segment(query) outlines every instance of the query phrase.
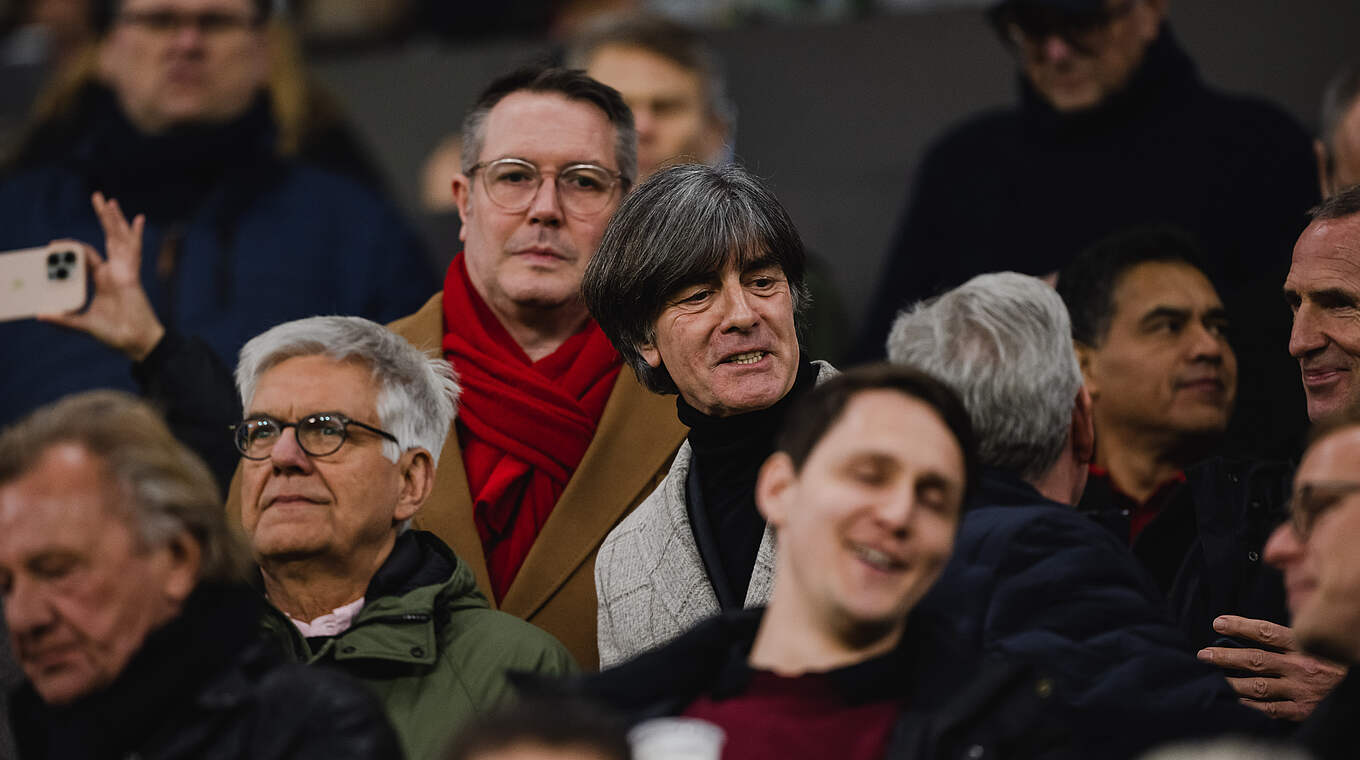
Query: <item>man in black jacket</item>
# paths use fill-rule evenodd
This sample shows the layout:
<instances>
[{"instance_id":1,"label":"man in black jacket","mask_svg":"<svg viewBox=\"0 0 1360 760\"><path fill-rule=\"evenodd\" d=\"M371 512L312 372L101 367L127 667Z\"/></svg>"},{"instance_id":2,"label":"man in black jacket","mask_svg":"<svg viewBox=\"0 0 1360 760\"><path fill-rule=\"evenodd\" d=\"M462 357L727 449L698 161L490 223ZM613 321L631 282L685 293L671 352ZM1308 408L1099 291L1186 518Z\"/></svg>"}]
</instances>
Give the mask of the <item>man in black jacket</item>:
<instances>
[{"instance_id":1,"label":"man in black jacket","mask_svg":"<svg viewBox=\"0 0 1360 760\"><path fill-rule=\"evenodd\" d=\"M95 390L40 409L0 435L0 595L14 653L27 679L10 701L10 716L20 756L29 760L99 758L400 758L397 740L371 695L361 686L336 673L280 663L281 651L259 639L262 600L244 581L251 561L228 527L212 478L204 464L174 439L152 408L121 392Z\"/></svg>"},{"instance_id":2,"label":"man in black jacket","mask_svg":"<svg viewBox=\"0 0 1360 760\"><path fill-rule=\"evenodd\" d=\"M1053 685L1012 661L985 663L962 656L949 620L919 609L917 604L947 564L961 509L971 489L975 458L968 416L955 395L937 381L914 370L881 365L853 370L828 380L799 400L757 482L756 503L776 531L775 577L769 608L734 612L706 621L668 644L591 678L586 691L637 719L680 714L721 728L725 757L774 758L990 757L1048 757L1059 750L1043 712Z\"/></svg>"},{"instance_id":3,"label":"man in black jacket","mask_svg":"<svg viewBox=\"0 0 1360 760\"><path fill-rule=\"evenodd\" d=\"M919 367L941 378L962 395L977 434L983 471L979 492L962 522L953 561L922 607L955 620L959 644L975 658L999 652L1032 663L1054 675L1055 695L1051 709L1076 728L1086 757L1128 757L1161 741L1188 736L1264 729L1266 724L1241 707L1219 672L1195 662L1189 642L1170 622L1157 588L1124 543L1071 508L1081 496L1093 450L1092 405L1073 349L1067 312L1054 290L1037 278L1011 273L983 274L898 318L887 347L892 361Z\"/></svg>"},{"instance_id":4,"label":"man in black jacket","mask_svg":"<svg viewBox=\"0 0 1360 760\"><path fill-rule=\"evenodd\" d=\"M1208 89L1164 20L1168 0L1007 0L992 11L995 26L1021 67L1020 102L1014 107L988 111L952 128L931 147L920 164L908 208L886 260L879 293L869 312L859 354L878 356L895 313L915 301L957 285L981 272L1005 270L1049 276L1084 248L1119 229L1138 224L1171 223L1186 228L1202 242L1209 256L1208 273L1243 329L1237 348L1243 379L1231 443L1243 451L1288 456L1289 435L1303 431L1293 403L1300 395L1287 362L1278 354L1288 328L1283 312L1259 307L1273 302L1285 269L1284 255L1305 223L1304 212L1318 197L1309 137L1289 116L1270 104Z\"/></svg>"}]
</instances>

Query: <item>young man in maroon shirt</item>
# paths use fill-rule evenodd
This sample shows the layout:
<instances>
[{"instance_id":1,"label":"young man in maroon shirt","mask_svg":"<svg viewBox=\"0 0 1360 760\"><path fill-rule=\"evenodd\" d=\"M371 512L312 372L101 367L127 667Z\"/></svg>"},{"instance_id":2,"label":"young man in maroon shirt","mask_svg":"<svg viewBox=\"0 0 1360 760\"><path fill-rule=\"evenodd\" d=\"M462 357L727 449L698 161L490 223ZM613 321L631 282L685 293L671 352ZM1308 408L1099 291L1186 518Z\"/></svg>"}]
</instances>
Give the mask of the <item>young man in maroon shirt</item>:
<instances>
[{"instance_id":1,"label":"young man in maroon shirt","mask_svg":"<svg viewBox=\"0 0 1360 760\"><path fill-rule=\"evenodd\" d=\"M640 720L668 715L698 719L721 728L723 758L814 758L953 757L1005 747L1009 757L1046 757L1055 737L1041 717L1053 686L1018 665L997 662L973 669L946 621L914 608L948 563L961 511L977 471L972 429L959 399L937 380L907 368L872 365L830 379L803 398L761 471L756 490L756 505L776 530L777 554L770 606L711 618L669 644L588 680L585 691Z\"/></svg>"}]
</instances>

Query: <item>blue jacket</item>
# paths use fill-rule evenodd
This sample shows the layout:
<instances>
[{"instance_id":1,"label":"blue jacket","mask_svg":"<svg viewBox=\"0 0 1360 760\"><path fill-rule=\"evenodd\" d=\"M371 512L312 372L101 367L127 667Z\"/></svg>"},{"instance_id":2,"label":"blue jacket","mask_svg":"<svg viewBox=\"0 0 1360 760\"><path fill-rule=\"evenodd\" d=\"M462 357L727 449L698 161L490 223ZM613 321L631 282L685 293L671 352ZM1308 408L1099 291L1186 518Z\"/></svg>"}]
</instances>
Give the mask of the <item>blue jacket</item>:
<instances>
[{"instance_id":1,"label":"blue jacket","mask_svg":"<svg viewBox=\"0 0 1360 760\"><path fill-rule=\"evenodd\" d=\"M192 188L203 200L187 210L186 221L167 230L164 219L148 218L143 246L142 282L161 321L181 334L200 337L231 367L243 342L279 322L319 314L358 314L384 323L415 310L440 284L423 257L416 236L390 207L356 182L316 169L272 158L263 139L248 167L231 167L220 180L194 175L179 183L173 167L147 166L158 178L147 195L164 199ZM128 359L86 336L30 320L0 324L0 426L67 393L98 387L136 390ZM58 161L22 170L0 182L0 250L46 245L55 238L75 238L102 248L103 234L90 203L91 192L111 189L96 186L95 174L114 161L87 139ZM157 271L173 259L168 278ZM123 203L129 217L140 210Z\"/></svg>"},{"instance_id":2,"label":"blue jacket","mask_svg":"<svg viewBox=\"0 0 1360 760\"><path fill-rule=\"evenodd\" d=\"M1169 618L1155 584L1128 549L1109 532L1067 506L1047 499L1021 479L995 471L986 471L973 507L963 517L951 562L920 607L952 619L961 648L978 656L1000 655L1036 666L1054 679L1056 698L1052 703L1087 746L1085 757L1126 758L1168 739L1227 732L1269 733L1269 722L1239 705L1221 673L1195 660L1189 643Z\"/></svg>"}]
</instances>

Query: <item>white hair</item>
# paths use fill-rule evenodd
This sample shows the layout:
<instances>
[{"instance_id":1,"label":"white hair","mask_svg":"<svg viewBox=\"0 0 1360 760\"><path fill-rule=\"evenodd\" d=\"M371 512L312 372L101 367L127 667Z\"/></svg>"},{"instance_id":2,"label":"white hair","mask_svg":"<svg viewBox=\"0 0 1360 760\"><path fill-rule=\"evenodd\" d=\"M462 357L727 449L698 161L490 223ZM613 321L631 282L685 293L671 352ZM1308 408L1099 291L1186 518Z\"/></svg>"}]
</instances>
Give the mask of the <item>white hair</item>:
<instances>
[{"instance_id":1,"label":"white hair","mask_svg":"<svg viewBox=\"0 0 1360 760\"><path fill-rule=\"evenodd\" d=\"M380 425L400 442L383 441L383 455L395 463L403 451L419 448L427 450L436 465L454 416L460 389L452 367L445 359L426 355L401 337L374 322L359 317L319 316L282 323L251 339L241 350L235 378L244 408L249 408L261 374L287 359L320 354L337 361L358 361L368 365L378 386L377 409Z\"/></svg>"},{"instance_id":2,"label":"white hair","mask_svg":"<svg viewBox=\"0 0 1360 760\"><path fill-rule=\"evenodd\" d=\"M912 365L942 380L961 395L977 433L982 463L1032 480L1045 474L1057 461L1067 441L1075 400L1084 380L1072 344L1069 315L1057 292L1039 279L1011 272L983 274L933 299L919 303L899 315L888 338L887 353L891 362Z\"/></svg>"}]
</instances>

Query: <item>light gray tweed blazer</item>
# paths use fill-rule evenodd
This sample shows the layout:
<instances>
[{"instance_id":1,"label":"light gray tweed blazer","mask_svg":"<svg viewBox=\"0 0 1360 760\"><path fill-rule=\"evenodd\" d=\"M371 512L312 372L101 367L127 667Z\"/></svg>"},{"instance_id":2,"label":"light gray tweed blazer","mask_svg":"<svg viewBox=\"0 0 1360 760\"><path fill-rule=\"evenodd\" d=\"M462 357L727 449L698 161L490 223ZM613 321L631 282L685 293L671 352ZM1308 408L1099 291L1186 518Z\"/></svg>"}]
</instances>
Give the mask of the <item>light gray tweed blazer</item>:
<instances>
[{"instance_id":1,"label":"light gray tweed blazer","mask_svg":"<svg viewBox=\"0 0 1360 760\"><path fill-rule=\"evenodd\" d=\"M609 534L601 546L594 565L598 607L597 634L601 669L609 668L647 650L665 644L695 624L722 611L698 550L688 516L685 491L692 455L688 439L680 447L665 478L651 494ZM767 604L772 586L775 552L774 532L767 524L758 550L744 604L745 608ZM831 365L817 360L819 384L837 373Z\"/></svg>"}]
</instances>

